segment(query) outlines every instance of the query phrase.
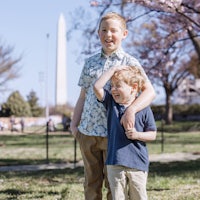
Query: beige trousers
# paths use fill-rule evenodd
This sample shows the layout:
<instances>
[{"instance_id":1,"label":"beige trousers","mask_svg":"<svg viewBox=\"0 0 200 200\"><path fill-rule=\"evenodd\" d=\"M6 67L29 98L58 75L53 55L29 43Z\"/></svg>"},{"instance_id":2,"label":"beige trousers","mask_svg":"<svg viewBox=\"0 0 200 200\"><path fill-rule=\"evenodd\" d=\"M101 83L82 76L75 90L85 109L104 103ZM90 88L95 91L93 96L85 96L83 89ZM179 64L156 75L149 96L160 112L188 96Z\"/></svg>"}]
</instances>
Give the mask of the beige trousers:
<instances>
[{"instance_id":1,"label":"beige trousers","mask_svg":"<svg viewBox=\"0 0 200 200\"><path fill-rule=\"evenodd\" d=\"M133 169L121 166L109 165L107 165L107 169L108 177L109 182L113 198L113 200L147 200L147 196L146 187L148 173L143 171L140 171Z\"/></svg>"}]
</instances>

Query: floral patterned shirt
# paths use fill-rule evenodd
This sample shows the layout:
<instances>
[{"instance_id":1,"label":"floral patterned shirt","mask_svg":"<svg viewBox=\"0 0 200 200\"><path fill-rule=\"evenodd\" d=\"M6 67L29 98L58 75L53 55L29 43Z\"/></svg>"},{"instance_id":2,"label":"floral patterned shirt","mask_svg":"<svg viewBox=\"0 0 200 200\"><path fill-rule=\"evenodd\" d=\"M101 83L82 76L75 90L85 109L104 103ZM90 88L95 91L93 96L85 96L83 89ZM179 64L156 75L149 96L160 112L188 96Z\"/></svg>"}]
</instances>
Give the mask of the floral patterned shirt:
<instances>
[{"instance_id":1,"label":"floral patterned shirt","mask_svg":"<svg viewBox=\"0 0 200 200\"><path fill-rule=\"evenodd\" d=\"M148 81L146 74L137 59L130 55L126 53L120 48L111 55L107 56L102 52L94 55L86 60L80 77L78 85L85 89L86 94L85 99L83 110L79 127L79 131L85 135L107 137L107 122L106 111L102 103L98 102L93 90L93 86L95 82L102 74L104 72L111 67L115 65L131 65L138 66L142 71L145 75ZM110 85L108 82L104 88L109 89Z\"/></svg>"}]
</instances>

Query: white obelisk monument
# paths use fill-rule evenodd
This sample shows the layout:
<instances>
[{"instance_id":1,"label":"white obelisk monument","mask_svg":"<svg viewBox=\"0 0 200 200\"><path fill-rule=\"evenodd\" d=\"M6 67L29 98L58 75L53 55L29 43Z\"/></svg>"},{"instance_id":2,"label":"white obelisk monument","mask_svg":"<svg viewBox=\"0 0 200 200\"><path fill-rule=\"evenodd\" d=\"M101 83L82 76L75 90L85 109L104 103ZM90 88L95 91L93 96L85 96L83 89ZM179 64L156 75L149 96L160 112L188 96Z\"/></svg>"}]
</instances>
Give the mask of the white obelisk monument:
<instances>
[{"instance_id":1,"label":"white obelisk monument","mask_svg":"<svg viewBox=\"0 0 200 200\"><path fill-rule=\"evenodd\" d=\"M67 101L67 78L66 53L66 26L65 19L63 14L60 14L60 16L58 22L57 41L57 51L56 70L56 98L55 100L56 106L62 105L66 105Z\"/></svg>"}]
</instances>

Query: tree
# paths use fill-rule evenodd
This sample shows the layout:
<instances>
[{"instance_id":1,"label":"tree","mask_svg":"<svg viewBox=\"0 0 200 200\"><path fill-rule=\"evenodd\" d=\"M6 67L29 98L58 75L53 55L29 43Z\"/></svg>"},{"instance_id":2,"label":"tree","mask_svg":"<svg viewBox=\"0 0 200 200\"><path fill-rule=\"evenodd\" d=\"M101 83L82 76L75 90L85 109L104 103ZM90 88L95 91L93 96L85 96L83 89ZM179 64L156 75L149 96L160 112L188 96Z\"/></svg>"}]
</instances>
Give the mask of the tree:
<instances>
[{"instance_id":1,"label":"tree","mask_svg":"<svg viewBox=\"0 0 200 200\"><path fill-rule=\"evenodd\" d=\"M154 83L164 87L166 95L166 123L172 123L172 115L171 98L174 92L183 79L193 75L188 67L191 63L191 56L198 59L194 62L198 64L194 67L193 71L199 71L200 51L199 41L200 33L200 2L193 0L132 0L134 1L126 0L109 0L107 1L91 1L91 5L94 9L93 10L97 14L90 17L91 21L87 20L87 25L84 21L83 25L80 20L84 20L86 15L88 20L89 13L81 11L79 20L74 23L74 29L82 29L84 37L85 36L83 53L86 55L94 53L100 45L97 35L95 31L98 26L98 20L106 11L116 11L121 13L126 18L129 29L129 40L125 46L126 50L139 58L147 72L149 76L153 77ZM79 13L75 13L77 19Z\"/></svg>"},{"instance_id":2,"label":"tree","mask_svg":"<svg viewBox=\"0 0 200 200\"><path fill-rule=\"evenodd\" d=\"M8 117L12 116L13 115L17 117L29 117L31 116L31 112L29 104L25 101L19 92L20 91L15 91L8 97L7 102L2 104L1 109L1 116Z\"/></svg>"},{"instance_id":3,"label":"tree","mask_svg":"<svg viewBox=\"0 0 200 200\"><path fill-rule=\"evenodd\" d=\"M151 16L148 21L148 23L144 22L143 26L146 33L139 45L141 45L145 48L139 48L142 49L140 53L143 63L146 62L145 66L149 73L156 83L161 85L165 89L166 97L166 115L165 119L167 124L170 124L172 121L173 113L171 101L171 97L178 87L186 77L194 78L194 73L191 73L191 71L196 72L198 71L200 58L200 47L198 41L200 24L193 19L200 20L200 14L195 1L175 1L171 2L169 1L165 1L166 5L157 4L157 5L151 2L148 6L148 1L146 1L146 5L150 11L152 9L156 14ZM191 60L194 54L198 56L198 60L192 68L194 70L191 70ZM196 77L198 76L198 73L195 73ZM148 65L152 66L149 69Z\"/></svg>"},{"instance_id":4,"label":"tree","mask_svg":"<svg viewBox=\"0 0 200 200\"><path fill-rule=\"evenodd\" d=\"M185 45L184 42L174 45L173 44L173 48L165 49L165 40L164 42L161 35L160 37L161 31L163 36L164 30L159 31L159 28L153 29L156 31L149 31L149 34L146 34L146 37L143 37L143 41L139 42L139 46L137 49L137 43L134 44L140 55L141 61L147 72L151 80L159 86L163 87L165 91L166 103L165 105L166 111L165 119L167 124L171 124L173 119L173 109L172 105L171 98L173 94L185 78L191 76L188 63L189 59L188 54L188 49L183 48L181 47ZM155 41L159 41L156 49L154 43ZM142 44L143 48L139 48ZM161 39L164 43L160 42Z\"/></svg>"},{"instance_id":5,"label":"tree","mask_svg":"<svg viewBox=\"0 0 200 200\"><path fill-rule=\"evenodd\" d=\"M27 101L30 107L31 112L33 117L38 117L42 115L43 113L43 108L38 105L38 97L37 97L35 92L33 91L31 91L27 97Z\"/></svg>"},{"instance_id":6,"label":"tree","mask_svg":"<svg viewBox=\"0 0 200 200\"><path fill-rule=\"evenodd\" d=\"M17 65L21 59L21 57L17 58L18 59L13 59L11 56L11 55L13 52L13 48L8 46L6 46L2 44L0 44L0 91L4 91L5 90L5 86L7 82L18 77L19 77L19 69L21 69Z\"/></svg>"}]
</instances>

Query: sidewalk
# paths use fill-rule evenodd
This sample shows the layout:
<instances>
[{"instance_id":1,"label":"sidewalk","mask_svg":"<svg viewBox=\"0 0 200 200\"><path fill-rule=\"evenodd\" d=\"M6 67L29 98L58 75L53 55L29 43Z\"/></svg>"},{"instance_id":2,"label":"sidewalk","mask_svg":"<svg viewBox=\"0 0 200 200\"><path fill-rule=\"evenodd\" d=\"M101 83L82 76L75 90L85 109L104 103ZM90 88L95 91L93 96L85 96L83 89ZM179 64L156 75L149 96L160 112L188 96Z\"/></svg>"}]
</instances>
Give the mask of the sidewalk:
<instances>
[{"instance_id":1,"label":"sidewalk","mask_svg":"<svg viewBox=\"0 0 200 200\"><path fill-rule=\"evenodd\" d=\"M149 156L150 162L158 162L165 163L172 162L187 161L196 160L200 159L200 152L192 153L186 153L179 152L175 153L168 153L154 154Z\"/></svg>"},{"instance_id":2,"label":"sidewalk","mask_svg":"<svg viewBox=\"0 0 200 200\"><path fill-rule=\"evenodd\" d=\"M83 167L83 162L81 161L79 162L74 164L74 163L53 164L51 163L47 164L35 165L25 165L7 166L0 166L0 172L11 171L33 171L44 170L63 169L69 168L73 169L77 167ZM200 152L196 152L198 153L172 153L154 154L149 156L150 162L157 162L166 163L180 161L185 161L196 160L200 159Z\"/></svg>"}]
</instances>

